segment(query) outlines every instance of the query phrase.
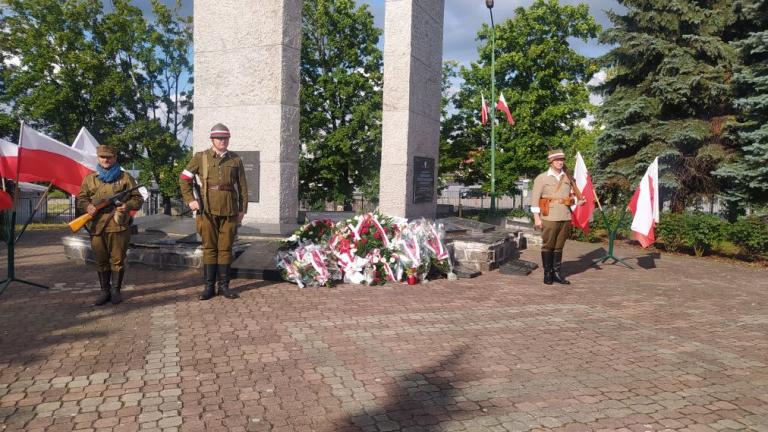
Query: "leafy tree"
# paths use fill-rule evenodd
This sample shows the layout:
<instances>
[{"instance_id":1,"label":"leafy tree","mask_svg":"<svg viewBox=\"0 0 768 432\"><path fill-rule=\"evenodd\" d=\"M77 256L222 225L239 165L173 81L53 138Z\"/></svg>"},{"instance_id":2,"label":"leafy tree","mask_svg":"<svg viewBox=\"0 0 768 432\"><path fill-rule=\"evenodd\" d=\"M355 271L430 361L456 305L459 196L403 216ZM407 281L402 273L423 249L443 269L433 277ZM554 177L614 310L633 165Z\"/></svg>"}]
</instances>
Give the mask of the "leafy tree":
<instances>
[{"instance_id":1,"label":"leafy tree","mask_svg":"<svg viewBox=\"0 0 768 432\"><path fill-rule=\"evenodd\" d=\"M166 211L170 211L170 197L178 194L174 183L186 154L178 139L190 124L191 95L185 91L191 75L189 52L192 38L191 19L178 16L180 2L172 9L157 0L151 1L155 21L147 21L140 10L127 0L112 0L112 12L104 12L102 0L6 0L6 7L0 14L0 56L0 86L3 91L0 97L0 133L12 137L17 118L23 118L31 125L64 142L72 142L81 126L87 127L99 141L116 145L123 155L124 165L136 160L145 172L146 180L154 180L164 194Z\"/></svg>"},{"instance_id":2,"label":"leafy tree","mask_svg":"<svg viewBox=\"0 0 768 432\"><path fill-rule=\"evenodd\" d=\"M515 16L496 26L496 55L495 76L497 92L502 91L517 123L511 127L503 119L496 129L496 181L498 193L514 193L516 180L522 176L534 177L546 166L545 157L547 149L563 147L569 151L578 142L588 139L588 133L578 123L590 110L589 93L585 84L597 70L595 65L585 57L578 54L569 46L568 38L577 38L585 41L596 36L600 29L585 4L574 6L561 4L556 0L536 0L529 8L516 8ZM491 27L484 25L478 33L478 39L484 43L479 49L479 60L459 72L464 80L460 90L453 100L457 113L448 120L450 131L443 148L449 149L459 179L466 184L481 181L489 187L490 159L490 125L482 126L480 120L481 92L485 95L489 105L496 103L497 95L490 95Z\"/></svg>"},{"instance_id":3,"label":"leafy tree","mask_svg":"<svg viewBox=\"0 0 768 432\"><path fill-rule=\"evenodd\" d=\"M727 197L732 209L743 208L749 205L768 204L768 29L768 1L759 0L746 9L748 22L752 23L751 31L745 39L737 41L733 44L739 51L744 66L734 77L733 82L737 98L734 103L740 114L740 122L733 128L737 135L736 139L740 158L720 168L716 173L732 186ZM735 220L736 212L731 211L730 220Z\"/></svg>"},{"instance_id":4,"label":"leafy tree","mask_svg":"<svg viewBox=\"0 0 768 432\"><path fill-rule=\"evenodd\" d=\"M703 194L711 195L723 187L711 173L729 159L734 145L726 127L735 121L730 83L738 58L729 41L737 37L745 19L734 3L716 0L618 0L628 10L624 16L609 11L609 17L614 25L600 36L601 43L616 45L601 61L609 69L608 80L600 87L606 98L598 113L606 129L598 140L600 174L596 179L604 190L612 191L624 200L653 159L659 155L662 192L670 194L672 211L682 211L691 199Z\"/></svg>"},{"instance_id":5,"label":"leafy tree","mask_svg":"<svg viewBox=\"0 0 768 432\"><path fill-rule=\"evenodd\" d=\"M374 27L372 15L366 4L356 8L354 0L304 0L302 24L303 30L301 68L301 109L300 132L302 147L300 166L300 196L312 204L328 201L342 202L349 208L354 190L358 188L370 195L378 194L378 173L380 166L382 92L382 55L377 45L381 30Z\"/></svg>"}]
</instances>

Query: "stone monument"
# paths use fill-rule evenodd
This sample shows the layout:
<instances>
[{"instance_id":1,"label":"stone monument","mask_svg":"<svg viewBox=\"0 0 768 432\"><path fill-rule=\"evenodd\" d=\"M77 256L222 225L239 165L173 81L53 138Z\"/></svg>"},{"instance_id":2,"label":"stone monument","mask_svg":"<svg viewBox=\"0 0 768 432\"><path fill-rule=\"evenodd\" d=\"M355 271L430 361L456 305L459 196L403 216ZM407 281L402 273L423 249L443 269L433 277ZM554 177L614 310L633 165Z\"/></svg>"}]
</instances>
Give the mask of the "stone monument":
<instances>
[{"instance_id":1,"label":"stone monument","mask_svg":"<svg viewBox=\"0 0 768 432\"><path fill-rule=\"evenodd\" d=\"M244 224L295 224L298 212L299 108L299 79L302 0L196 0L194 4L194 23L195 103L193 145L196 152L210 147L208 132L213 125L219 122L226 124L232 132L230 149L244 156L249 184L249 209Z\"/></svg>"},{"instance_id":2,"label":"stone monument","mask_svg":"<svg viewBox=\"0 0 768 432\"><path fill-rule=\"evenodd\" d=\"M436 190L439 144L444 0L386 0L385 13L383 115L381 174L379 198L381 211L386 214L408 218L435 217L437 195Z\"/></svg>"}]
</instances>

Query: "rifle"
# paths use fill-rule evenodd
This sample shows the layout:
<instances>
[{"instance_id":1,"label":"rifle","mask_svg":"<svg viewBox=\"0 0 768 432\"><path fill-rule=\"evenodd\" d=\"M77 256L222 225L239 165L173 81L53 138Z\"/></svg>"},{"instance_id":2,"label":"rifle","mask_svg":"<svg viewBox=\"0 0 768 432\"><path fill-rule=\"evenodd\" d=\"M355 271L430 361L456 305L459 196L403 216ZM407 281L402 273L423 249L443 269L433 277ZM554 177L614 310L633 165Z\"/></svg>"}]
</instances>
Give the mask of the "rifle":
<instances>
[{"instance_id":1,"label":"rifle","mask_svg":"<svg viewBox=\"0 0 768 432\"><path fill-rule=\"evenodd\" d=\"M568 171L564 163L562 170L571 184L574 192L578 200L582 200L583 198L581 192L578 188L575 181L571 175Z\"/></svg>"},{"instance_id":2,"label":"rifle","mask_svg":"<svg viewBox=\"0 0 768 432\"><path fill-rule=\"evenodd\" d=\"M199 207L195 214L195 216L203 214L204 210L203 196L202 193L201 186L193 176L192 183L193 195L198 204Z\"/></svg>"},{"instance_id":3,"label":"rifle","mask_svg":"<svg viewBox=\"0 0 768 432\"><path fill-rule=\"evenodd\" d=\"M137 186L118 193L108 198L101 200L94 204L97 213L111 206L117 206L121 204L121 202L127 195L144 186ZM75 233L85 226L93 217L88 212L67 223L73 233Z\"/></svg>"}]
</instances>

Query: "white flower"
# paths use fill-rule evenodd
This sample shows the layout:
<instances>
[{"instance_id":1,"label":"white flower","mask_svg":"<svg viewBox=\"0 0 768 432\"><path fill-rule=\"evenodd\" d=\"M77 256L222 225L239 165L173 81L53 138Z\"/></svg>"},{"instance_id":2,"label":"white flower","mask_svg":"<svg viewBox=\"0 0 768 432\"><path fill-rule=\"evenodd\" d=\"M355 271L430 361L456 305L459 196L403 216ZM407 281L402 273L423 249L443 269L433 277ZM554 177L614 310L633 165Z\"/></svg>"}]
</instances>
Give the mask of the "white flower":
<instances>
[{"instance_id":1,"label":"white flower","mask_svg":"<svg viewBox=\"0 0 768 432\"><path fill-rule=\"evenodd\" d=\"M291 242L294 242L298 240L298 239L297 235L294 234L290 236L287 240Z\"/></svg>"},{"instance_id":2,"label":"white flower","mask_svg":"<svg viewBox=\"0 0 768 432\"><path fill-rule=\"evenodd\" d=\"M374 264L379 263L380 260L379 257L374 257L372 261Z\"/></svg>"},{"instance_id":3,"label":"white flower","mask_svg":"<svg viewBox=\"0 0 768 432\"><path fill-rule=\"evenodd\" d=\"M396 261L394 256L392 256L391 258L390 256L389 262L391 263L395 263Z\"/></svg>"}]
</instances>

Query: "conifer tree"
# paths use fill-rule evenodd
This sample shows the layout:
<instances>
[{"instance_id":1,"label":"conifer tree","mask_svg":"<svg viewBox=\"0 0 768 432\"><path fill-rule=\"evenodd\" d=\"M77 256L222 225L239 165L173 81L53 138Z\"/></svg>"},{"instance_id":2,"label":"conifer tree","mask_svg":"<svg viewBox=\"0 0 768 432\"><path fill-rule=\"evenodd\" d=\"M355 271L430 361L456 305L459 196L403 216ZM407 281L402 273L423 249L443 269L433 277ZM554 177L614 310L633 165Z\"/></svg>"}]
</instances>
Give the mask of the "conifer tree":
<instances>
[{"instance_id":1,"label":"conifer tree","mask_svg":"<svg viewBox=\"0 0 768 432\"><path fill-rule=\"evenodd\" d=\"M745 9L750 22L754 27L747 37L734 43L741 56L743 67L734 77L734 88L737 98L734 103L741 115L739 124L734 127L740 152L738 159L718 170L717 174L733 186L726 196L730 204L729 208L735 211L730 212L731 219L736 216L737 210L752 205L768 204L768 29L768 0L757 0Z\"/></svg>"},{"instance_id":2,"label":"conifer tree","mask_svg":"<svg viewBox=\"0 0 768 432\"><path fill-rule=\"evenodd\" d=\"M597 181L608 196L623 202L654 157L660 157L662 200L670 199L673 211L682 211L693 197L715 194L722 186L712 172L728 160L735 146L727 131L727 126L735 121L735 111L732 104L731 78L739 61L737 51L728 43L738 37L745 18L740 12L739 2L712 0L617 0L628 9L624 15L608 13L614 26L601 34L601 42L617 46L602 58L603 65L609 69L607 81L600 87L606 98L599 112L599 119L606 126L597 143L600 170Z\"/></svg>"}]
</instances>

